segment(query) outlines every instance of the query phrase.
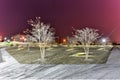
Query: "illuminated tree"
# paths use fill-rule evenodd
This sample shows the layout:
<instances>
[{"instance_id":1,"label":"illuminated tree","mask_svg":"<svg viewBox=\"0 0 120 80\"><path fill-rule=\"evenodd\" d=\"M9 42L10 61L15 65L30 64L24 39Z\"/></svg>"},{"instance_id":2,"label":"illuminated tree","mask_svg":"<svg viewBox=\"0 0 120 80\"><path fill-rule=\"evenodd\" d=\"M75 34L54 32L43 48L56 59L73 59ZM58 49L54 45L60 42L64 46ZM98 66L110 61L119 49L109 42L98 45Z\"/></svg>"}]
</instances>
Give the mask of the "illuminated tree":
<instances>
[{"instance_id":1,"label":"illuminated tree","mask_svg":"<svg viewBox=\"0 0 120 80\"><path fill-rule=\"evenodd\" d=\"M47 25L43 23L40 21L40 17L36 17L35 21L34 19L33 21L32 19L27 22L32 26L32 30L28 31L30 32L30 35L29 35L32 41L36 41L40 44L39 45L41 57L41 61L44 62L45 61L44 57L45 59L45 49L46 45L50 44L54 39L54 33L53 28L50 28L50 25Z\"/></svg>"},{"instance_id":2,"label":"illuminated tree","mask_svg":"<svg viewBox=\"0 0 120 80\"><path fill-rule=\"evenodd\" d=\"M30 50L30 43L33 42L37 42L36 38L31 34L31 30L27 29L25 29L27 30L22 32L26 34L26 38L27 48L29 52Z\"/></svg>"},{"instance_id":3,"label":"illuminated tree","mask_svg":"<svg viewBox=\"0 0 120 80\"><path fill-rule=\"evenodd\" d=\"M68 48L71 44L73 48L74 43L75 44L77 44L77 42L76 38L72 37L69 37L68 35L67 40Z\"/></svg>"},{"instance_id":4,"label":"illuminated tree","mask_svg":"<svg viewBox=\"0 0 120 80\"><path fill-rule=\"evenodd\" d=\"M81 42L81 43L83 46L85 53L86 54L85 59L88 60L89 54L89 48L91 43L95 41L100 37L98 33L96 32L99 30L95 29L94 29L86 27L86 28L79 30L80 29L75 30L75 33L74 37L80 42Z\"/></svg>"},{"instance_id":5,"label":"illuminated tree","mask_svg":"<svg viewBox=\"0 0 120 80\"><path fill-rule=\"evenodd\" d=\"M28 34L26 36L27 48L29 52L30 50L30 43L34 41L36 41L36 39L32 36Z\"/></svg>"}]
</instances>

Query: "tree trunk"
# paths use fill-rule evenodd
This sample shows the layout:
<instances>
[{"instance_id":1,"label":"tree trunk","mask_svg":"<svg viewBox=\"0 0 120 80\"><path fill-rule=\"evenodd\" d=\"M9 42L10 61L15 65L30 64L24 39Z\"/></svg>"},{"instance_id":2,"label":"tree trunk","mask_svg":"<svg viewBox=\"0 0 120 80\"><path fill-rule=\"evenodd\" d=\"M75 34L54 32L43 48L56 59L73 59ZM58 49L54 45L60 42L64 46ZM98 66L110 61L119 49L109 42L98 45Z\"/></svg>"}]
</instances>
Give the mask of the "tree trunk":
<instances>
[{"instance_id":1,"label":"tree trunk","mask_svg":"<svg viewBox=\"0 0 120 80\"><path fill-rule=\"evenodd\" d=\"M41 52L42 56L41 54L41 59L44 63L45 59L45 48L42 48L42 54Z\"/></svg>"},{"instance_id":2,"label":"tree trunk","mask_svg":"<svg viewBox=\"0 0 120 80\"><path fill-rule=\"evenodd\" d=\"M89 48L87 46L86 51L86 55L85 60L88 60L89 56Z\"/></svg>"},{"instance_id":3,"label":"tree trunk","mask_svg":"<svg viewBox=\"0 0 120 80\"><path fill-rule=\"evenodd\" d=\"M41 45L39 46L40 54L41 54L40 57L41 59L42 51Z\"/></svg>"},{"instance_id":4,"label":"tree trunk","mask_svg":"<svg viewBox=\"0 0 120 80\"><path fill-rule=\"evenodd\" d=\"M41 62L44 63L45 61L45 47L43 45L42 48L40 44L40 48L39 46L40 50L41 57L40 55L41 58Z\"/></svg>"},{"instance_id":5,"label":"tree trunk","mask_svg":"<svg viewBox=\"0 0 120 80\"><path fill-rule=\"evenodd\" d=\"M89 56L89 45L84 45L85 56L85 60L88 60Z\"/></svg>"}]
</instances>

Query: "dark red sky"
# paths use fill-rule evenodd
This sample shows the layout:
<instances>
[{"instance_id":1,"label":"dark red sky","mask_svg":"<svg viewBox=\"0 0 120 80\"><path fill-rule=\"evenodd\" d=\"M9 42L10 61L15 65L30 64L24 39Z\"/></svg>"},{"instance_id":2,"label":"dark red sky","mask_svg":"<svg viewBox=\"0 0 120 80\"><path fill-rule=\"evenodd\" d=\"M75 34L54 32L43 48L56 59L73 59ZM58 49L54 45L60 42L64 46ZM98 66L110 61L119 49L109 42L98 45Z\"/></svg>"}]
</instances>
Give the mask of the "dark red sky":
<instances>
[{"instance_id":1,"label":"dark red sky","mask_svg":"<svg viewBox=\"0 0 120 80\"><path fill-rule=\"evenodd\" d=\"M8 36L21 32L27 28L28 26L26 21L31 18L33 18L37 16L40 16L42 21L46 23L50 23L55 29L56 30L56 34L61 36L63 37L71 34L72 30L72 27L77 28L81 28L86 26L90 26L94 28L96 28L100 30L100 33L103 33L103 36L108 36L115 27L117 27L117 28L112 34L110 37L114 40L120 41L120 35L119 37L120 31L120 0L0 0L0 33L4 35L4 36Z\"/></svg>"}]
</instances>

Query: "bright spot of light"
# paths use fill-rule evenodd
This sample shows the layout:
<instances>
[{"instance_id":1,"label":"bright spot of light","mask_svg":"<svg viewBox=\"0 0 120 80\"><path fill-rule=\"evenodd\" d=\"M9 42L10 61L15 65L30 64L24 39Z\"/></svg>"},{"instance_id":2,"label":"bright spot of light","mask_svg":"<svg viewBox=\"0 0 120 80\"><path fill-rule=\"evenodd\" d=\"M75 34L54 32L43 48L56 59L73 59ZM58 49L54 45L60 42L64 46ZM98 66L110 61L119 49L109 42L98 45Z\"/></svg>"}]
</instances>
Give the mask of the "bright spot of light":
<instances>
[{"instance_id":1,"label":"bright spot of light","mask_svg":"<svg viewBox=\"0 0 120 80\"><path fill-rule=\"evenodd\" d=\"M7 40L7 37L4 37L4 40Z\"/></svg>"},{"instance_id":2,"label":"bright spot of light","mask_svg":"<svg viewBox=\"0 0 120 80\"><path fill-rule=\"evenodd\" d=\"M107 40L104 38L102 40L103 43L106 43Z\"/></svg>"},{"instance_id":3,"label":"bright spot of light","mask_svg":"<svg viewBox=\"0 0 120 80\"><path fill-rule=\"evenodd\" d=\"M8 42L10 42L9 38L7 41Z\"/></svg>"},{"instance_id":4,"label":"bright spot of light","mask_svg":"<svg viewBox=\"0 0 120 80\"><path fill-rule=\"evenodd\" d=\"M66 43L66 39L63 39L63 43Z\"/></svg>"}]
</instances>

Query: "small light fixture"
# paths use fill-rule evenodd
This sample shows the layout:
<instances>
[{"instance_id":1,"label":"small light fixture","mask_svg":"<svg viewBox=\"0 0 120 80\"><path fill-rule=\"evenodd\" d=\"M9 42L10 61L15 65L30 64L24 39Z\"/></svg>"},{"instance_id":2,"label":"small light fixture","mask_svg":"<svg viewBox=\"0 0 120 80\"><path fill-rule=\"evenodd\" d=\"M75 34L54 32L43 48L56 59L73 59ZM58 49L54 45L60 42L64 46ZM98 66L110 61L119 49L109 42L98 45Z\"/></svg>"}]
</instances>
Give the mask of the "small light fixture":
<instances>
[{"instance_id":1,"label":"small light fixture","mask_svg":"<svg viewBox=\"0 0 120 80\"><path fill-rule=\"evenodd\" d=\"M106 38L103 38L102 41L104 43L108 42L107 41Z\"/></svg>"},{"instance_id":2,"label":"small light fixture","mask_svg":"<svg viewBox=\"0 0 120 80\"><path fill-rule=\"evenodd\" d=\"M66 43L66 39L63 39L63 43Z\"/></svg>"}]
</instances>

